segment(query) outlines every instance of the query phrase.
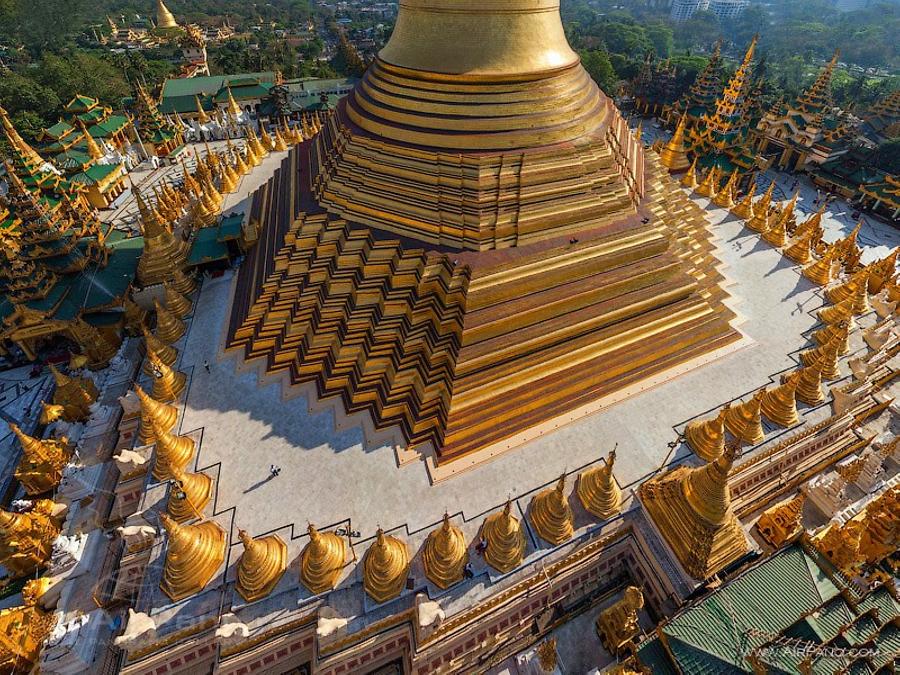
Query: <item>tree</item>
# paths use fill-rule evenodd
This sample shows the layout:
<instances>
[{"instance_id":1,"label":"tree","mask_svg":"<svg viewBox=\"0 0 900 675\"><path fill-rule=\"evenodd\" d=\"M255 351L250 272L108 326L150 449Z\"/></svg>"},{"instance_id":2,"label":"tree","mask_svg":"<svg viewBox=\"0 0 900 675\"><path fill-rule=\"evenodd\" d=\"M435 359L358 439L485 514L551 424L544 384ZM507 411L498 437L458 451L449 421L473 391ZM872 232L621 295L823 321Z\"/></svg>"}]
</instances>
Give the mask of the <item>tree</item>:
<instances>
[{"instance_id":1,"label":"tree","mask_svg":"<svg viewBox=\"0 0 900 675\"><path fill-rule=\"evenodd\" d=\"M592 50L587 52L582 53L582 63L584 67L601 89L606 93L612 97L616 92L618 79L607 52L600 50Z\"/></svg>"},{"instance_id":2,"label":"tree","mask_svg":"<svg viewBox=\"0 0 900 675\"><path fill-rule=\"evenodd\" d=\"M49 54L45 56L34 73L34 77L39 83L55 92L60 101L64 104L78 94L85 94L97 98L103 103L117 107L123 98L130 95L131 89L121 71L109 60L81 51L73 51L63 56Z\"/></svg>"},{"instance_id":3,"label":"tree","mask_svg":"<svg viewBox=\"0 0 900 675\"><path fill-rule=\"evenodd\" d=\"M652 43L656 56L664 59L670 57L674 48L674 35L672 29L667 25L660 22L645 25L645 30L647 37Z\"/></svg>"}]
</instances>

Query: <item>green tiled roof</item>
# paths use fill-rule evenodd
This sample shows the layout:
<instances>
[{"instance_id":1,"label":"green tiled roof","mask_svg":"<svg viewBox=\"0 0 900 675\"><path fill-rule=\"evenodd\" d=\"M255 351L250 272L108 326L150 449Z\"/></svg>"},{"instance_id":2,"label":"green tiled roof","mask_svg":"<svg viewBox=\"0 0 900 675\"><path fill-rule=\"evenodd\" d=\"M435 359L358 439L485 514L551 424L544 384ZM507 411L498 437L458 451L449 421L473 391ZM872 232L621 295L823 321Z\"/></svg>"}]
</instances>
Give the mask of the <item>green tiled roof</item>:
<instances>
[{"instance_id":1,"label":"green tiled roof","mask_svg":"<svg viewBox=\"0 0 900 675\"><path fill-rule=\"evenodd\" d=\"M243 213L237 214L233 213L223 218L218 227L218 240L222 242L239 238L241 234L242 225L244 217Z\"/></svg>"},{"instance_id":2,"label":"green tiled roof","mask_svg":"<svg viewBox=\"0 0 900 675\"><path fill-rule=\"evenodd\" d=\"M159 108L162 113L179 113L196 112L196 96L206 99L222 94L221 100L227 100L227 86L233 86L233 96L238 100L242 98L260 98L268 94L268 90L274 82L275 76L273 72L263 72L218 76L170 79L164 83Z\"/></svg>"},{"instance_id":3,"label":"green tiled roof","mask_svg":"<svg viewBox=\"0 0 900 675\"><path fill-rule=\"evenodd\" d=\"M84 112L98 105L98 100L89 96L81 95L76 95L65 107L68 112Z\"/></svg>"},{"instance_id":4,"label":"green tiled roof","mask_svg":"<svg viewBox=\"0 0 900 675\"><path fill-rule=\"evenodd\" d=\"M659 638L655 637L640 645L637 655L638 659L642 665L650 669L654 675L677 675L677 671L672 665Z\"/></svg>"},{"instance_id":5,"label":"green tiled roof","mask_svg":"<svg viewBox=\"0 0 900 675\"><path fill-rule=\"evenodd\" d=\"M92 159L89 154L70 148L71 149L58 154L54 157L54 161L59 168L68 171L80 169L91 163ZM79 182L75 176L71 180Z\"/></svg>"},{"instance_id":6,"label":"green tiled roof","mask_svg":"<svg viewBox=\"0 0 900 675\"><path fill-rule=\"evenodd\" d=\"M892 623L884 627L875 642L877 653L872 659L876 668L880 668L892 662L896 663L900 654L900 628Z\"/></svg>"},{"instance_id":7,"label":"green tiled roof","mask_svg":"<svg viewBox=\"0 0 900 675\"><path fill-rule=\"evenodd\" d=\"M200 229L195 236L187 262L190 265L196 265L223 260L228 258L228 248L226 244L218 239L218 228L210 227Z\"/></svg>"},{"instance_id":8,"label":"green tiled roof","mask_svg":"<svg viewBox=\"0 0 900 675\"><path fill-rule=\"evenodd\" d=\"M129 118L122 115L110 115L107 119L102 122L90 127L89 131L92 137L97 138L105 138L123 129L129 122Z\"/></svg>"},{"instance_id":9,"label":"green tiled roof","mask_svg":"<svg viewBox=\"0 0 900 675\"><path fill-rule=\"evenodd\" d=\"M44 130L46 134L54 138L59 139L72 132L74 128L64 121L60 121Z\"/></svg>"},{"instance_id":10,"label":"green tiled roof","mask_svg":"<svg viewBox=\"0 0 900 675\"><path fill-rule=\"evenodd\" d=\"M78 119L86 124L92 124L104 118L106 110L100 108L96 108L92 110L76 116Z\"/></svg>"}]
</instances>

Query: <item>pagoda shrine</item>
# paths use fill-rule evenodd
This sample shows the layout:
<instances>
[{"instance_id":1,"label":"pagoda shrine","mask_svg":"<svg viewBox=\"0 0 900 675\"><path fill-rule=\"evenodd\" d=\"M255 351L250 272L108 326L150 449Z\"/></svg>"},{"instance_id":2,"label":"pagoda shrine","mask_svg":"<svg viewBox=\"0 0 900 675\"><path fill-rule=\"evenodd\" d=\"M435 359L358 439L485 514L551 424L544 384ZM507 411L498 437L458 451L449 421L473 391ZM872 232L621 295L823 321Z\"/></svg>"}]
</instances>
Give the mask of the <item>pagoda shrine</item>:
<instances>
[{"instance_id":1,"label":"pagoda shrine","mask_svg":"<svg viewBox=\"0 0 900 675\"><path fill-rule=\"evenodd\" d=\"M723 67L721 53L721 40L715 46L709 60L703 70L699 73L688 91L681 97L666 111L665 118L671 124L677 124L684 115L689 124L696 124L705 116L711 117L715 114L717 98L722 89L723 79Z\"/></svg>"},{"instance_id":2,"label":"pagoda shrine","mask_svg":"<svg viewBox=\"0 0 900 675\"><path fill-rule=\"evenodd\" d=\"M676 95L677 77L676 68L667 61L655 61L652 53L648 53L641 69L632 86L632 91L635 110L645 116L659 116L674 100Z\"/></svg>"},{"instance_id":3,"label":"pagoda shrine","mask_svg":"<svg viewBox=\"0 0 900 675\"><path fill-rule=\"evenodd\" d=\"M159 111L157 101L142 85L138 84L134 102L139 138L149 153L161 158L167 157L176 153L184 144L182 131L167 120Z\"/></svg>"},{"instance_id":4,"label":"pagoda shrine","mask_svg":"<svg viewBox=\"0 0 900 675\"><path fill-rule=\"evenodd\" d=\"M589 406L611 392L739 341L709 247L688 250L686 242L707 241L707 230L682 214L694 207L688 199L674 208L671 195L679 192L655 153L647 153L612 103L591 80L565 39L556 0L506 2L517 11L500 11L498 2L471 12L471 0L450 0L447 13L422 0L404 4L391 39L357 86L326 119L313 139L295 147L271 180L256 193L250 216L261 224L259 242L239 271L227 347L298 384L314 383L320 398L339 397L348 412L367 412L377 429L398 430L408 451L431 457L440 468L466 456L466 465L523 441L552 419ZM426 50L418 38L424 30L435 40ZM503 30L510 38L497 42L492 30Z\"/></svg>"}]
</instances>

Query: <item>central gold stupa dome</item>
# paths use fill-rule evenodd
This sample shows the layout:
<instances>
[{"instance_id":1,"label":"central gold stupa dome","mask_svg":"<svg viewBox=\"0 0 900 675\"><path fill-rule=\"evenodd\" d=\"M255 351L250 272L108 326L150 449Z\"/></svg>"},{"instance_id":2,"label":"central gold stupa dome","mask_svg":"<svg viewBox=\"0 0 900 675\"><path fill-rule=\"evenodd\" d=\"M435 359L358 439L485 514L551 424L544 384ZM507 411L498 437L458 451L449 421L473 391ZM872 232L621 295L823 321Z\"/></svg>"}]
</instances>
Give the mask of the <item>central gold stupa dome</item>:
<instances>
[{"instance_id":1,"label":"central gold stupa dome","mask_svg":"<svg viewBox=\"0 0 900 675\"><path fill-rule=\"evenodd\" d=\"M314 383L320 398L338 400L350 414L368 412L377 431L399 430L409 451L433 457L434 476L471 467L653 379L737 342L702 213L676 186L650 150L646 152L612 102L592 80L565 39L557 0L401 0L394 34L356 86L324 120L318 133L289 156L282 168L255 197L252 213L262 227L257 251L240 272L228 346L294 383Z\"/></svg>"}]
</instances>

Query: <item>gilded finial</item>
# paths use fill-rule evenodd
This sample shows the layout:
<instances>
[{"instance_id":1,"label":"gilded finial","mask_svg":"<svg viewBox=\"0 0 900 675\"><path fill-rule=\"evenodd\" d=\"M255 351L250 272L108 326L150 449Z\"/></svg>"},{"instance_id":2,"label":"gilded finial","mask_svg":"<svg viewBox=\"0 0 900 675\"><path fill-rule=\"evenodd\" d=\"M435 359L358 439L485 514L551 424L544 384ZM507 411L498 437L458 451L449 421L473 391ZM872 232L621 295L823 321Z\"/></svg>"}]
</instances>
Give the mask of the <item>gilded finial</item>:
<instances>
[{"instance_id":1,"label":"gilded finial","mask_svg":"<svg viewBox=\"0 0 900 675\"><path fill-rule=\"evenodd\" d=\"M239 530L239 537L245 550L238 563L236 590L246 602L254 602L270 594L282 577L287 568L287 546L279 536L274 534L254 539L245 530Z\"/></svg>"},{"instance_id":2,"label":"gilded finial","mask_svg":"<svg viewBox=\"0 0 900 675\"><path fill-rule=\"evenodd\" d=\"M193 439L188 436L177 436L154 423L153 428L155 436L155 462L152 474L159 481L171 480L175 478L175 470L183 470L188 466L194 455L195 443Z\"/></svg>"},{"instance_id":3,"label":"gilded finial","mask_svg":"<svg viewBox=\"0 0 900 675\"><path fill-rule=\"evenodd\" d=\"M346 554L347 545L343 538L332 532L319 533L313 525L309 523L308 527L309 541L301 554L300 577L303 584L312 594L321 594L333 589L337 583L346 562Z\"/></svg>"},{"instance_id":4,"label":"gilded finial","mask_svg":"<svg viewBox=\"0 0 900 675\"><path fill-rule=\"evenodd\" d=\"M760 407L762 414L773 423L785 428L793 426L799 422L799 417L796 405L796 392L801 374L796 372L788 376L782 384L772 389L766 390L761 398Z\"/></svg>"},{"instance_id":5,"label":"gilded finial","mask_svg":"<svg viewBox=\"0 0 900 675\"><path fill-rule=\"evenodd\" d=\"M176 407L154 400L140 386L135 385L134 390L139 399L141 407L141 418L139 439L145 446L155 442L156 438L154 428L158 427L170 432L176 424L178 413Z\"/></svg>"},{"instance_id":6,"label":"gilded finial","mask_svg":"<svg viewBox=\"0 0 900 675\"><path fill-rule=\"evenodd\" d=\"M508 499L502 512L489 515L485 520L481 529L481 536L486 546L484 553L485 560L489 565L502 574L508 573L521 564L524 556L526 545L525 533L518 519L512 515L512 502Z\"/></svg>"},{"instance_id":7,"label":"gilded finial","mask_svg":"<svg viewBox=\"0 0 900 675\"><path fill-rule=\"evenodd\" d=\"M565 472L560 477L555 487L548 488L536 495L532 500L530 512L530 518L533 526L540 537L549 543L555 546L565 542L573 536L573 514L565 494Z\"/></svg>"},{"instance_id":8,"label":"gilded finial","mask_svg":"<svg viewBox=\"0 0 900 675\"><path fill-rule=\"evenodd\" d=\"M181 525L164 513L159 513L160 521L168 536L168 542L163 570L161 589L172 601L176 602L201 591L208 584L224 562L227 544L225 531L215 521L206 521L189 525Z\"/></svg>"},{"instance_id":9,"label":"gilded finial","mask_svg":"<svg viewBox=\"0 0 900 675\"><path fill-rule=\"evenodd\" d=\"M685 440L697 456L706 461L711 461L723 452L725 441L725 418L730 406L726 405L721 409L716 417L703 420L694 420L685 427Z\"/></svg>"},{"instance_id":10,"label":"gilded finial","mask_svg":"<svg viewBox=\"0 0 900 675\"><path fill-rule=\"evenodd\" d=\"M165 343L154 335L145 327L143 329L143 336L145 343L145 347L147 351L153 351L156 355L158 359L168 366L174 366L178 354L177 349ZM154 373L153 362L148 358L144 360L142 371L145 375L152 376Z\"/></svg>"},{"instance_id":11,"label":"gilded finial","mask_svg":"<svg viewBox=\"0 0 900 675\"><path fill-rule=\"evenodd\" d=\"M582 472L579 476L576 490L579 500L587 511L602 520L610 519L621 511L621 492L613 474L613 470L616 457L616 447L608 455L604 464Z\"/></svg>"},{"instance_id":12,"label":"gilded finial","mask_svg":"<svg viewBox=\"0 0 900 675\"><path fill-rule=\"evenodd\" d=\"M383 530L379 527L375 540L366 552L363 562L363 574L364 586L367 593L376 603L383 603L398 596L401 592L407 578L410 563L409 554L406 544L398 538L385 534Z\"/></svg>"},{"instance_id":13,"label":"gilded finial","mask_svg":"<svg viewBox=\"0 0 900 675\"><path fill-rule=\"evenodd\" d=\"M725 415L725 427L733 436L751 445L757 444L764 440L765 434L761 422L761 400L767 389L764 387L758 390L750 400L729 407Z\"/></svg>"},{"instance_id":14,"label":"gilded finial","mask_svg":"<svg viewBox=\"0 0 900 675\"><path fill-rule=\"evenodd\" d=\"M450 523L449 515L445 513L442 524L428 535L422 554L426 577L441 589L445 589L462 579L464 567L468 561L468 553L466 540L461 530Z\"/></svg>"}]
</instances>

